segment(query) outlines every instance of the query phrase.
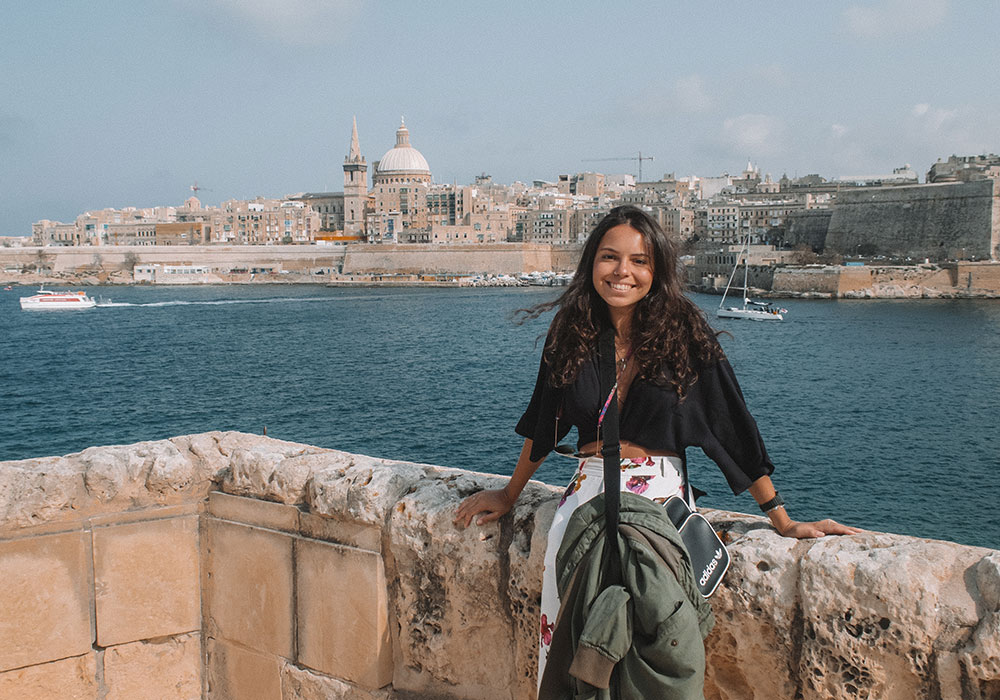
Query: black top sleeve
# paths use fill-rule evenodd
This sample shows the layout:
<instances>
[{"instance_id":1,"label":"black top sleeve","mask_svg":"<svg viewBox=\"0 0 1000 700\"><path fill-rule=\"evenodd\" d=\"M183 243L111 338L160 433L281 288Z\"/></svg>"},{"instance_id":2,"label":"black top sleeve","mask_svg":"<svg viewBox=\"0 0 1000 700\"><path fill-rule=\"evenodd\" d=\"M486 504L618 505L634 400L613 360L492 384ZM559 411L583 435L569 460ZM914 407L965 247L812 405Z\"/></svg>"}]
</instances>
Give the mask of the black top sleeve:
<instances>
[{"instance_id":1,"label":"black top sleeve","mask_svg":"<svg viewBox=\"0 0 1000 700\"><path fill-rule=\"evenodd\" d=\"M557 420L561 402L563 390L553 387L549 382L549 371L543 355L541 360L534 390L528 406L515 428L518 434L533 441L529 458L534 462L540 461L567 435L571 428L569 421Z\"/></svg>"},{"instance_id":2,"label":"black top sleeve","mask_svg":"<svg viewBox=\"0 0 1000 700\"><path fill-rule=\"evenodd\" d=\"M684 444L701 447L705 454L719 466L735 495L739 494L758 478L773 473L774 466L767 452L755 421L746 406L743 395L729 362L723 358L718 363L703 369L683 402L684 420L680 422L685 434L681 437Z\"/></svg>"}]
</instances>

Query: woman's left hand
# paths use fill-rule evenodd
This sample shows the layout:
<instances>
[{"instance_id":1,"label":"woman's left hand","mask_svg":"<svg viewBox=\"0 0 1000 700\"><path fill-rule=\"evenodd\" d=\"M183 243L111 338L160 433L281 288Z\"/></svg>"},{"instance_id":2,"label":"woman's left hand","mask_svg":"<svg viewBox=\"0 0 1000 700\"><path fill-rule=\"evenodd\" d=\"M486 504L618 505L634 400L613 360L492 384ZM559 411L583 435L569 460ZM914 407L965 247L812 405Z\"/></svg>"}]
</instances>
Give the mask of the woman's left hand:
<instances>
[{"instance_id":1,"label":"woman's left hand","mask_svg":"<svg viewBox=\"0 0 1000 700\"><path fill-rule=\"evenodd\" d=\"M862 533L861 529L841 524L831 519L825 519L820 521L810 522L802 522L790 520L778 531L783 536L791 538L803 539L824 537L826 535L848 535Z\"/></svg>"}]
</instances>

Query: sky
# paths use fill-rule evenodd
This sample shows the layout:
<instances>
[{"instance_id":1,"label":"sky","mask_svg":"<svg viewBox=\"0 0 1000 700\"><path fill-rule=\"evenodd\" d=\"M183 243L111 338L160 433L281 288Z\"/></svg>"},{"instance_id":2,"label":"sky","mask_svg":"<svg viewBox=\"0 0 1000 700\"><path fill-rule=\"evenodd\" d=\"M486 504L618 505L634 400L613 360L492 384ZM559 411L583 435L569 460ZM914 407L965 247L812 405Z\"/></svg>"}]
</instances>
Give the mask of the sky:
<instances>
[{"instance_id":1,"label":"sky","mask_svg":"<svg viewBox=\"0 0 1000 700\"><path fill-rule=\"evenodd\" d=\"M635 156L643 154L643 177L739 174L749 161L775 178L816 173L826 177L880 174L909 163L922 176L939 157L1000 152L1000 93L995 66L1000 65L1000 3L938 0L860 0L824 3L752 2L520 2L326 0L36 0L5 7L0 41L0 235L29 235L34 220L70 221L90 209L181 205L197 182L202 203L213 206L228 199L343 190L342 162L349 149L352 119L356 116L362 152L371 164L395 144L395 131L404 116L413 146L427 158L435 182L468 184L482 172L503 183L554 180L561 174L588 171L637 174Z\"/></svg>"}]
</instances>

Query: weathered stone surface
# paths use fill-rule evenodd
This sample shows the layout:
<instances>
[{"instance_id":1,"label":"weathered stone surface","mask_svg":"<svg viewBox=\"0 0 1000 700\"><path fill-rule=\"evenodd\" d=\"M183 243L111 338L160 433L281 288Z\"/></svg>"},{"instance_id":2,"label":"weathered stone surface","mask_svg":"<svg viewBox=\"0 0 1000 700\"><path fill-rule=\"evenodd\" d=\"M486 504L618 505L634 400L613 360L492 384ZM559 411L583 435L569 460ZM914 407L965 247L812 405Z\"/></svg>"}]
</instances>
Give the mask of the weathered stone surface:
<instances>
[{"instance_id":1,"label":"weathered stone surface","mask_svg":"<svg viewBox=\"0 0 1000 700\"><path fill-rule=\"evenodd\" d=\"M494 487L502 481L459 471L429 475L398 501L389 522L393 570L398 583L395 604L399 633L393 688L431 695L444 686L457 698L513 698L511 679L523 669L515 669L514 629L506 594L510 569L507 555L509 540L504 538L503 527L510 527L509 519L463 531L451 523L459 500L490 481Z\"/></svg>"},{"instance_id":2,"label":"weathered stone surface","mask_svg":"<svg viewBox=\"0 0 1000 700\"><path fill-rule=\"evenodd\" d=\"M238 433L208 433L165 440L121 446L92 447L77 454L4 462L0 471L0 532L53 522L77 520L96 515L157 505L175 504L202 500L228 466L229 458L220 450L224 444L229 450L240 444L253 444L262 437Z\"/></svg>"},{"instance_id":3,"label":"weathered stone surface","mask_svg":"<svg viewBox=\"0 0 1000 700\"><path fill-rule=\"evenodd\" d=\"M0 541L0 671L52 661L89 652L92 646L90 604L89 538L85 532Z\"/></svg>"},{"instance_id":4,"label":"weathered stone surface","mask_svg":"<svg viewBox=\"0 0 1000 700\"><path fill-rule=\"evenodd\" d=\"M314 470L328 466L330 462L345 454L308 446L276 441L234 447L230 455L231 470L225 482L226 492L290 504L305 502L307 486Z\"/></svg>"},{"instance_id":5,"label":"weathered stone surface","mask_svg":"<svg viewBox=\"0 0 1000 700\"><path fill-rule=\"evenodd\" d=\"M208 658L206 671L208 678L206 700L283 700L282 691L281 670L283 663L278 657L253 651L219 640L208 638Z\"/></svg>"},{"instance_id":6,"label":"weathered stone surface","mask_svg":"<svg viewBox=\"0 0 1000 700\"><path fill-rule=\"evenodd\" d=\"M203 633L207 641L207 697L218 698L529 698L533 697L538 605L545 540L559 490L530 483L512 513L497 523L461 530L451 522L459 501L474 490L503 484L504 478L313 448L240 433L208 433L125 447L93 448L77 455L0 464L0 697L33 697L7 688L67 688L40 697L69 697L105 676L89 669L120 669L123 680L155 646L148 640L115 646L94 664L91 625L96 623L103 642L156 632L152 627L119 632L144 618L127 610L148 600L133 569L184 568L159 561L108 563L142 549L162 549L160 534L141 545L138 533L150 523L201 521ZM706 697L715 700L790 698L970 699L1000 698L1000 552L879 533L801 542L781 538L759 517L708 511L709 518L729 543L734 565L713 601L718 624L707 642ZM378 686L384 676L366 682L369 688L304 668L310 664L336 670L345 655L326 646L325 635L337 635L366 602L344 613L323 598L333 581L375 573L375 589L381 586L378 568L329 555L349 551L358 562L382 562L387 599L370 610L386 609L392 648L392 688ZM113 682L81 697L111 696ZM202 511L215 484L241 496L216 494ZM91 594L99 600L97 622L90 620ZM101 618L117 618L118 632L104 626ZM97 591L90 590L92 561L97 577ZM178 536L191 542L190 524Z\"/></svg>"},{"instance_id":7,"label":"weathered stone surface","mask_svg":"<svg viewBox=\"0 0 1000 700\"><path fill-rule=\"evenodd\" d=\"M116 526L95 528L94 533L94 557L98 644L105 647L155 637L174 635L197 630L201 627L198 525L198 518L193 516L133 523Z\"/></svg>"},{"instance_id":8,"label":"weathered stone surface","mask_svg":"<svg viewBox=\"0 0 1000 700\"><path fill-rule=\"evenodd\" d=\"M282 700L391 700L393 696L390 690L384 689L373 690L359 687L337 679L315 673L286 663L281 670L281 684Z\"/></svg>"},{"instance_id":9,"label":"weathered stone surface","mask_svg":"<svg viewBox=\"0 0 1000 700\"><path fill-rule=\"evenodd\" d=\"M69 513L74 515L89 499L84 483L84 472L79 463L64 457L48 457L44 458L4 462L0 471L0 531L9 532L16 529L53 521Z\"/></svg>"},{"instance_id":10,"label":"weathered stone surface","mask_svg":"<svg viewBox=\"0 0 1000 700\"><path fill-rule=\"evenodd\" d=\"M92 700L98 696L99 689L97 681L96 664L96 654L92 652L83 655L0 673L0 698L23 700Z\"/></svg>"},{"instance_id":11,"label":"weathered stone surface","mask_svg":"<svg viewBox=\"0 0 1000 700\"><path fill-rule=\"evenodd\" d=\"M935 672L933 658L936 650L949 653L964 645L979 616L965 581L966 574L988 551L969 548L957 553L950 544L882 534L867 534L846 538L825 538L812 544L801 558L800 597L804 628L800 673L805 681L806 697L859 697L902 698L925 697L933 693Z\"/></svg>"},{"instance_id":12,"label":"weathered stone surface","mask_svg":"<svg viewBox=\"0 0 1000 700\"><path fill-rule=\"evenodd\" d=\"M202 697L201 668L201 645L200 634L192 634L131 643L108 648L103 652L105 700L138 700L142 698L161 700L198 700Z\"/></svg>"},{"instance_id":13,"label":"weathered stone surface","mask_svg":"<svg viewBox=\"0 0 1000 700\"><path fill-rule=\"evenodd\" d=\"M392 649L389 629L387 585L382 557L373 552L308 540L299 540L296 545L296 578L298 637L298 659L300 663L329 675L338 677L371 689L381 688L392 681Z\"/></svg>"},{"instance_id":14,"label":"weathered stone surface","mask_svg":"<svg viewBox=\"0 0 1000 700\"><path fill-rule=\"evenodd\" d=\"M560 489L530 482L525 488L515 507L509 526L505 523L500 526L504 537L510 541L507 553L510 571L504 591L513 626L513 664L509 674L513 698L531 697L537 686L537 662L540 616L541 587L548 530L557 507Z\"/></svg>"},{"instance_id":15,"label":"weathered stone surface","mask_svg":"<svg viewBox=\"0 0 1000 700\"><path fill-rule=\"evenodd\" d=\"M999 658L989 617L977 611L987 597L978 593L1000 579L992 570L997 552L881 533L797 542L779 537L758 517L715 512L708 516L731 540L732 567L712 601L718 625L706 642L708 665L706 698L717 699L788 697L817 698L896 698L969 697L969 678L984 684L996 682L1000 675L989 669L991 660Z\"/></svg>"},{"instance_id":16,"label":"weathered stone surface","mask_svg":"<svg viewBox=\"0 0 1000 700\"><path fill-rule=\"evenodd\" d=\"M206 630L209 636L228 640L258 651L290 659L294 658L294 592L291 536L208 518L205 523L203 550L203 566L206 573L205 602Z\"/></svg>"},{"instance_id":17,"label":"weathered stone surface","mask_svg":"<svg viewBox=\"0 0 1000 700\"><path fill-rule=\"evenodd\" d=\"M793 540L779 537L758 518L714 511L706 513L717 529L722 529L733 542L729 546L732 562L722 585L710 600L716 615L716 625L706 641L706 697L715 700L752 700L795 696L794 659L787 654L775 654L775 649L787 649L796 634L797 602L796 581L799 575L798 556L803 545Z\"/></svg>"},{"instance_id":18,"label":"weathered stone surface","mask_svg":"<svg viewBox=\"0 0 1000 700\"><path fill-rule=\"evenodd\" d=\"M354 520L361 523L382 526L386 521L400 499L424 480L435 474L447 471L437 467L404 462L396 462L340 452L336 465L314 474L310 487L309 502L311 511L318 514Z\"/></svg>"}]
</instances>

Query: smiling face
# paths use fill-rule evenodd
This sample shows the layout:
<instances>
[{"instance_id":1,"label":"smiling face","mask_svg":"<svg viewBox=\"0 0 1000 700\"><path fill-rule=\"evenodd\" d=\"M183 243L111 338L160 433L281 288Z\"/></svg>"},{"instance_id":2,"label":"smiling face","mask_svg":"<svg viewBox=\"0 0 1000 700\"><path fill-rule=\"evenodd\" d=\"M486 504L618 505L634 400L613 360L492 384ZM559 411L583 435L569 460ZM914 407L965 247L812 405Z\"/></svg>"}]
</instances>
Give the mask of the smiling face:
<instances>
[{"instance_id":1,"label":"smiling face","mask_svg":"<svg viewBox=\"0 0 1000 700\"><path fill-rule=\"evenodd\" d=\"M654 276L653 264L649 249L642 234L627 223L614 226L605 233L598 246L592 272L592 282L598 294L607 304L612 314L631 310L650 290Z\"/></svg>"}]
</instances>

